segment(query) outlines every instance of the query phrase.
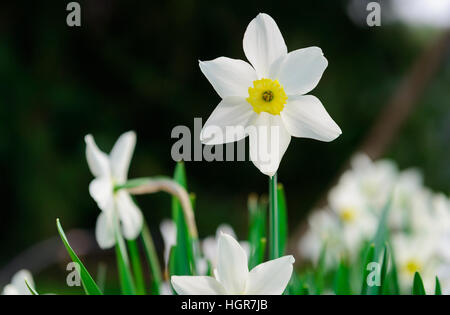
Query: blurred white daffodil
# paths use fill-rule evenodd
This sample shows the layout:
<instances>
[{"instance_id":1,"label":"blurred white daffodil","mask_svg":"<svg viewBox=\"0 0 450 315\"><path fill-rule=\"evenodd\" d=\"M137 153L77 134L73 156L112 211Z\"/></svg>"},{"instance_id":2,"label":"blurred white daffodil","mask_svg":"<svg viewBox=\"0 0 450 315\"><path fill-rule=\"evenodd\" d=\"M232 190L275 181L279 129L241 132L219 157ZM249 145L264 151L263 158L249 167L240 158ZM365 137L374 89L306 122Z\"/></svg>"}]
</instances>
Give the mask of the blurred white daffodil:
<instances>
[{"instance_id":1,"label":"blurred white daffodil","mask_svg":"<svg viewBox=\"0 0 450 315\"><path fill-rule=\"evenodd\" d=\"M216 277L200 276L172 276L171 281L174 289L180 295L232 295L236 294L259 295L279 295L283 293L290 279L293 269L294 258L290 255L266 262L259 265L249 271L248 266L247 256L244 250L235 239L228 234L222 233L219 238L218 251L218 263L217 268L214 273Z\"/></svg>"},{"instance_id":2,"label":"blurred white daffodil","mask_svg":"<svg viewBox=\"0 0 450 315\"><path fill-rule=\"evenodd\" d=\"M25 279L31 287L34 288L34 283L32 275L28 270L23 269L23 270L18 271L12 278L11 283L5 286L3 290L2 295L31 295L31 293L26 284Z\"/></svg>"},{"instance_id":3,"label":"blurred white daffodil","mask_svg":"<svg viewBox=\"0 0 450 315\"><path fill-rule=\"evenodd\" d=\"M424 284L425 289L430 295L434 290L435 278L438 272L439 264L435 256L436 242L430 237L426 235L411 235L399 234L392 237L392 244L398 272L398 277L401 287L405 288L409 288L413 282L414 276L416 272L419 272Z\"/></svg>"},{"instance_id":4,"label":"blurred white daffodil","mask_svg":"<svg viewBox=\"0 0 450 315\"><path fill-rule=\"evenodd\" d=\"M100 247L104 249L112 247L116 243L115 232L116 227L121 223L121 230L125 238L130 240L136 238L142 229L143 221L142 213L125 190L115 190L115 187L126 183L128 171L136 141L136 136L134 132L130 131L123 134L118 139L109 155L101 151L97 146L92 135L85 136L86 148L86 156L89 167L95 178L89 185L89 191L92 198L96 201L98 206L102 211L97 219L96 228L96 238Z\"/></svg>"},{"instance_id":5,"label":"blurred white daffodil","mask_svg":"<svg viewBox=\"0 0 450 315\"><path fill-rule=\"evenodd\" d=\"M211 262L213 268L217 267L218 248L218 244L220 237L221 233L225 233L231 236L237 240L237 237L233 229L230 225L226 224L220 224L216 231L216 235L207 237L203 239L202 243L202 250L205 258ZM239 244L244 250L248 258L250 252L250 244L246 241L240 241Z\"/></svg>"},{"instance_id":6,"label":"blurred white daffodil","mask_svg":"<svg viewBox=\"0 0 450 315\"><path fill-rule=\"evenodd\" d=\"M288 53L283 37L275 21L268 14L260 14L248 24L243 41L244 52L251 65L245 61L222 57L210 61L200 62L200 67L202 71L222 99L205 124L200 136L202 143L209 145L214 145L238 141L249 135L250 159L262 173L271 176L277 171L280 162L291 140L291 136L309 138L325 141L332 141L341 134L341 130L329 115L317 97L306 94L316 87L328 63L319 47L310 47L293 51Z\"/></svg>"}]
</instances>

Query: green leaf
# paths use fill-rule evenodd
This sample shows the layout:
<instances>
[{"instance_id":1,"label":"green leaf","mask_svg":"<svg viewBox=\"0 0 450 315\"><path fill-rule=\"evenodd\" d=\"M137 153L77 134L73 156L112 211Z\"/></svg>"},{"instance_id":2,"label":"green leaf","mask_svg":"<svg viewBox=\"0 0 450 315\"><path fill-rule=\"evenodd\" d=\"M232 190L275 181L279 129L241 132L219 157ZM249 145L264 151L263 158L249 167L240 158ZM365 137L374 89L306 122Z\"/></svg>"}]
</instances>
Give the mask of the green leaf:
<instances>
[{"instance_id":1,"label":"green leaf","mask_svg":"<svg viewBox=\"0 0 450 315\"><path fill-rule=\"evenodd\" d=\"M28 283L27 279L24 280L26 285L28 289L31 293L33 295L39 295L37 291Z\"/></svg>"},{"instance_id":2,"label":"green leaf","mask_svg":"<svg viewBox=\"0 0 450 315\"><path fill-rule=\"evenodd\" d=\"M303 285L299 294L300 295L307 295L311 294L309 292L309 288L307 284L303 284Z\"/></svg>"},{"instance_id":3,"label":"green leaf","mask_svg":"<svg viewBox=\"0 0 450 315\"><path fill-rule=\"evenodd\" d=\"M380 272L379 279L380 282L379 285L375 285L371 287L368 287L367 294L370 295L382 295L383 293L383 288L386 284L387 270L389 263L389 254L387 244L385 244L383 252L382 261L380 268Z\"/></svg>"},{"instance_id":4,"label":"green leaf","mask_svg":"<svg viewBox=\"0 0 450 315\"><path fill-rule=\"evenodd\" d=\"M340 265L339 263L338 269L335 275L335 280L334 288L336 295L350 295L351 293L350 282L350 272L348 264L343 260L341 260Z\"/></svg>"},{"instance_id":5,"label":"green leaf","mask_svg":"<svg viewBox=\"0 0 450 315\"><path fill-rule=\"evenodd\" d=\"M383 253L383 257L381 269L381 274L380 279L381 283L377 293L378 294L380 295L383 294L383 288L386 284L387 280L387 272L389 264L389 249L387 244L386 243L384 249Z\"/></svg>"},{"instance_id":6,"label":"green leaf","mask_svg":"<svg viewBox=\"0 0 450 315\"><path fill-rule=\"evenodd\" d=\"M70 246L60 222L58 218L56 221L58 231L61 238L65 246L67 251L73 262L78 264L80 268L80 275L84 290L85 290L86 294L91 295L102 295L102 293L93 279L81 261Z\"/></svg>"},{"instance_id":7,"label":"green leaf","mask_svg":"<svg viewBox=\"0 0 450 315\"><path fill-rule=\"evenodd\" d=\"M316 268L316 269L314 273L315 293L316 295L320 295L322 293L325 286L325 277L326 249L326 242L324 242L321 250Z\"/></svg>"},{"instance_id":8,"label":"green leaf","mask_svg":"<svg viewBox=\"0 0 450 315\"><path fill-rule=\"evenodd\" d=\"M150 231L145 221L143 227L141 234L142 242L143 240L144 249L149 266L152 276L152 287L151 294L160 294L160 286L162 279L161 269L158 258L150 232Z\"/></svg>"},{"instance_id":9,"label":"green leaf","mask_svg":"<svg viewBox=\"0 0 450 315\"><path fill-rule=\"evenodd\" d=\"M384 286L383 284L383 294L388 295L399 295L400 293L400 289L398 281L397 271L395 262L392 251L391 252L391 271L387 273L386 282Z\"/></svg>"},{"instance_id":10,"label":"green leaf","mask_svg":"<svg viewBox=\"0 0 450 315\"><path fill-rule=\"evenodd\" d=\"M117 263L122 294L127 295L136 295L136 289L133 277L130 268L126 245L121 233L119 222L116 218L114 221L115 226L114 229L116 243L115 248Z\"/></svg>"},{"instance_id":11,"label":"green leaf","mask_svg":"<svg viewBox=\"0 0 450 315\"><path fill-rule=\"evenodd\" d=\"M259 202L256 195L250 195L248 200L249 218L250 216L249 236L250 250L249 267L250 269L254 267L263 262L264 258L265 251L266 245L266 222L267 202L260 200Z\"/></svg>"},{"instance_id":12,"label":"green leaf","mask_svg":"<svg viewBox=\"0 0 450 315\"><path fill-rule=\"evenodd\" d=\"M435 279L436 284L435 282L435 295L442 295L441 287L440 282L437 276Z\"/></svg>"},{"instance_id":13,"label":"green leaf","mask_svg":"<svg viewBox=\"0 0 450 315\"><path fill-rule=\"evenodd\" d=\"M303 288L303 283L300 279L298 274L294 271L288 284L287 288L284 293L286 295L301 295Z\"/></svg>"},{"instance_id":14,"label":"green leaf","mask_svg":"<svg viewBox=\"0 0 450 315\"><path fill-rule=\"evenodd\" d=\"M375 251L374 256L376 260L374 261L380 261L380 259L379 258L383 250L387 240L388 235L387 222L387 221L391 207L392 199L392 197L389 197L383 208L381 217L380 218L375 236L373 240L373 242L375 246Z\"/></svg>"},{"instance_id":15,"label":"green leaf","mask_svg":"<svg viewBox=\"0 0 450 315\"><path fill-rule=\"evenodd\" d=\"M362 287L361 294L364 295L368 294L368 286L367 279L371 271L367 269L368 265L373 262L375 261L375 246L373 243L368 247L365 262L363 265L363 272Z\"/></svg>"},{"instance_id":16,"label":"green leaf","mask_svg":"<svg viewBox=\"0 0 450 315\"><path fill-rule=\"evenodd\" d=\"M279 232L278 241L278 251L279 249L278 256L280 257L284 255L286 248L288 231L287 220L287 207L286 202L285 191L281 183L277 185L278 209L278 234Z\"/></svg>"},{"instance_id":17,"label":"green leaf","mask_svg":"<svg viewBox=\"0 0 450 315\"><path fill-rule=\"evenodd\" d=\"M143 275L138 245L136 240L127 240L127 244L129 249L131 261L132 268L134 275L134 276L136 283L136 293L139 295L145 295L146 293L145 283L145 279Z\"/></svg>"},{"instance_id":18,"label":"green leaf","mask_svg":"<svg viewBox=\"0 0 450 315\"><path fill-rule=\"evenodd\" d=\"M426 295L422 279L419 273L417 272L415 272L414 277L412 294L415 295Z\"/></svg>"},{"instance_id":19,"label":"green leaf","mask_svg":"<svg viewBox=\"0 0 450 315\"><path fill-rule=\"evenodd\" d=\"M174 195L172 198L172 213L173 221L175 222L177 230L176 245L174 251L174 275L193 275L195 271L194 248L195 248L194 241L191 237L182 207L178 199ZM185 167L183 162L179 162L176 166L174 174L174 180L187 190Z\"/></svg>"}]
</instances>

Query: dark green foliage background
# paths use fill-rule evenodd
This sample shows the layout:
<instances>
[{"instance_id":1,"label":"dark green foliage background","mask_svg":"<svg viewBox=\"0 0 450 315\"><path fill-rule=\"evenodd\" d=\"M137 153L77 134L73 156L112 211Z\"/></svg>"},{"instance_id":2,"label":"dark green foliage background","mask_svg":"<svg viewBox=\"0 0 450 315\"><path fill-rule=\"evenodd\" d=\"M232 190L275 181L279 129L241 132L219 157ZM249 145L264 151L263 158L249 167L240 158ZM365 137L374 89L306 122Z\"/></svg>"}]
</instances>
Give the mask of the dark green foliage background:
<instances>
[{"instance_id":1,"label":"dark green foliage background","mask_svg":"<svg viewBox=\"0 0 450 315\"><path fill-rule=\"evenodd\" d=\"M84 158L84 135L92 132L102 150L109 151L115 140L122 132L132 129L138 133L137 147L130 171L130 178L173 173L175 164L169 153L174 140L170 136L173 126L184 125L193 128L193 117L201 117L205 121L220 99L199 70L198 59L207 60L222 56L245 59L242 49L242 38L247 25L258 12L267 12L277 21L290 51L309 46L321 46L330 64L319 85L312 93L320 99L343 131L342 136L332 143L322 143L306 139L293 139L279 170L279 178L286 190L290 227L297 225L325 189L364 137L371 124L417 56L437 34L430 30L413 30L397 24L373 28L356 26L346 15L347 1L143 1L93 0L80 2L82 9L82 28L69 28L66 24L66 1L4 1L0 6L0 181L2 205L0 215L0 267L22 250L41 240L57 235L54 218L60 217L66 230L73 228L93 229L99 211L88 193L88 184L92 178ZM436 190L450 192L450 121L449 102L450 62L447 58L408 121L396 138L386 156L395 159L402 168L417 166L424 170L426 184ZM250 192L267 193L268 179L249 162L187 162L188 187L197 195L197 222L201 236L212 234L220 223L227 222L235 226L241 238L247 235L247 197ZM154 235L161 219L170 216L170 197L161 194L138 198Z\"/></svg>"}]
</instances>

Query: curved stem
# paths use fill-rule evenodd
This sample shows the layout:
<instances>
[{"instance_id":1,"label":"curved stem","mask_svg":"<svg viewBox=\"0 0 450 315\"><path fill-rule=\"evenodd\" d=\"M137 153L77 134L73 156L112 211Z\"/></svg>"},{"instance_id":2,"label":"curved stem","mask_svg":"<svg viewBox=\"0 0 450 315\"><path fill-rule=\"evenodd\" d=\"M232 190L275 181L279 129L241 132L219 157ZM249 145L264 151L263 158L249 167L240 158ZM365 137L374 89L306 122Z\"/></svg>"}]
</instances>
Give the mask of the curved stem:
<instances>
[{"instance_id":1,"label":"curved stem","mask_svg":"<svg viewBox=\"0 0 450 315\"><path fill-rule=\"evenodd\" d=\"M125 188L130 193L134 195L148 194L163 191L167 192L177 197L180 201L187 224L192 237L197 238L198 234L195 222L194 214L188 193L183 187L171 179L164 177L156 177L154 178L147 178L131 180L124 185L118 187L115 189L120 189Z\"/></svg>"}]
</instances>

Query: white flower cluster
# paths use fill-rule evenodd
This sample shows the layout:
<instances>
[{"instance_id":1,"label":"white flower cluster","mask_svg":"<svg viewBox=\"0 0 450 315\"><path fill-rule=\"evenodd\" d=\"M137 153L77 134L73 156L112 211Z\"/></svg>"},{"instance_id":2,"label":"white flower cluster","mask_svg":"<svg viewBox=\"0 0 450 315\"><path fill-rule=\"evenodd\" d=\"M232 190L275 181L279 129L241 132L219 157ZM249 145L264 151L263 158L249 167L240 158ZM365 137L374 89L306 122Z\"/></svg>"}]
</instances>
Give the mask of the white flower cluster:
<instances>
[{"instance_id":1,"label":"white flower cluster","mask_svg":"<svg viewBox=\"0 0 450 315\"><path fill-rule=\"evenodd\" d=\"M391 202L387 220L390 242L394 256L400 284L406 291L411 285L416 271L421 274L426 290L430 292L434 290L435 277L438 276L444 293L450 293L450 233L450 199L444 195L434 193L424 186L421 173L415 169L399 171L394 163L388 160L372 161L367 156L360 154L352 159L351 168L342 175L337 184L328 194L328 204L325 208L313 212L308 220L309 228L299 244L299 248L301 256L314 262L318 261L322 249L326 246L326 266L333 267L344 257L350 261L355 261L361 253L363 245L372 240L376 232L383 210L389 201Z\"/></svg>"}]
</instances>

